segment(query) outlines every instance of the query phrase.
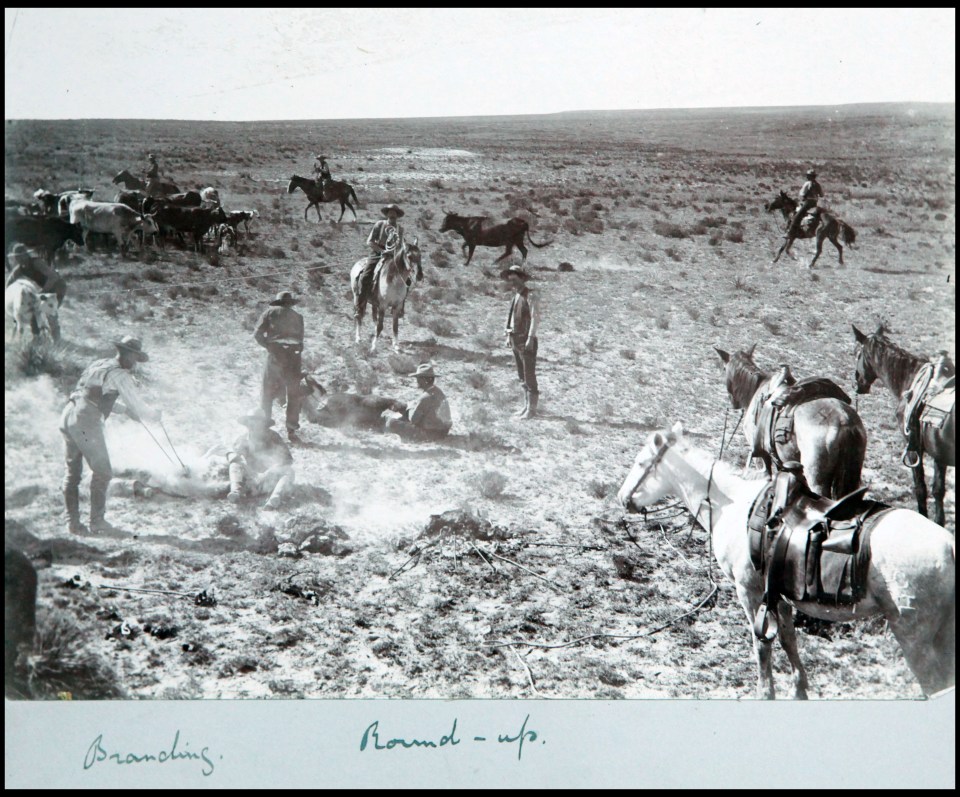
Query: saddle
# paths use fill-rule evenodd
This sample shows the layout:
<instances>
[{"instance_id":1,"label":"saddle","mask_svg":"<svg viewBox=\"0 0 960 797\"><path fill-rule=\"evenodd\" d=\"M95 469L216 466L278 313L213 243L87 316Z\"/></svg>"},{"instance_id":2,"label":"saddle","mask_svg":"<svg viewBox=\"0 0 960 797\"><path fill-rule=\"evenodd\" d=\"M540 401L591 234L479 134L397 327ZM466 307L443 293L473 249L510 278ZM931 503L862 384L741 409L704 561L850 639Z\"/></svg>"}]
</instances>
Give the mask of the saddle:
<instances>
[{"instance_id":1,"label":"saddle","mask_svg":"<svg viewBox=\"0 0 960 797\"><path fill-rule=\"evenodd\" d=\"M751 511L748 523L751 561L764 580L764 599L755 617L754 633L760 639L770 642L777 634L776 609L780 598L837 606L854 605L864 597L870 559L870 534L877 518L890 507L864 497L868 488L863 487L835 501L816 495L807 486L799 463L789 462L758 498Z\"/></svg>"},{"instance_id":2,"label":"saddle","mask_svg":"<svg viewBox=\"0 0 960 797\"><path fill-rule=\"evenodd\" d=\"M787 364L783 364L779 372L771 380L766 392L757 403L753 449L754 456L761 456L767 452L780 469L784 465L776 448L789 443L794 435L794 415L797 407L816 399L834 398L848 404L852 403L850 397L830 379L819 377L810 377L799 381L794 378Z\"/></svg>"},{"instance_id":3,"label":"saddle","mask_svg":"<svg viewBox=\"0 0 960 797\"><path fill-rule=\"evenodd\" d=\"M904 394L902 401L903 410L901 424L901 431L908 440L900 459L908 467L914 467L920 464L919 452L923 427L928 426L941 429L955 409L955 371L942 360L936 363L927 363L920 367L910 387Z\"/></svg>"},{"instance_id":4,"label":"saddle","mask_svg":"<svg viewBox=\"0 0 960 797\"><path fill-rule=\"evenodd\" d=\"M813 233L820 221L820 213L819 208L814 208L805 214L800 223L800 229L805 235L809 235Z\"/></svg>"}]
</instances>

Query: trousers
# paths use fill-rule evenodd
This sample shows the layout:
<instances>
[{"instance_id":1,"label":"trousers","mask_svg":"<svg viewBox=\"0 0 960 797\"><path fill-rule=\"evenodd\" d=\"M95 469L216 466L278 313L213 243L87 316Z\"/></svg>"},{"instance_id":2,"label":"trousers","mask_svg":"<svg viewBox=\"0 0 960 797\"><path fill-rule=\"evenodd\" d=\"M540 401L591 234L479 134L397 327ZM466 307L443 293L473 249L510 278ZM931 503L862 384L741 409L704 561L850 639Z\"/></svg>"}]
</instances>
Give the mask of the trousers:
<instances>
[{"instance_id":1,"label":"trousers","mask_svg":"<svg viewBox=\"0 0 960 797\"><path fill-rule=\"evenodd\" d=\"M268 348L268 355L263 374L261 400L261 408L267 417L272 417L272 406L275 399L286 400L285 423L288 432L296 431L299 427L299 422L301 395L301 347L292 345L270 344Z\"/></svg>"},{"instance_id":2,"label":"trousers","mask_svg":"<svg viewBox=\"0 0 960 797\"><path fill-rule=\"evenodd\" d=\"M539 393L536 371L536 363L538 348L538 338L534 337L532 341L532 345L528 351L524 346L526 340L511 336L511 342L519 379L521 383L527 390L533 393Z\"/></svg>"},{"instance_id":3,"label":"trousers","mask_svg":"<svg viewBox=\"0 0 960 797\"><path fill-rule=\"evenodd\" d=\"M82 478L83 461L86 460L92 472L91 489L94 490L98 487L105 490L113 476L111 464L104 436L103 418L99 410L93 405L83 400L68 402L61 415L60 430L64 440L65 474L62 487L66 491L76 491Z\"/></svg>"},{"instance_id":4,"label":"trousers","mask_svg":"<svg viewBox=\"0 0 960 797\"><path fill-rule=\"evenodd\" d=\"M230 489L246 494L257 496L269 495L271 499L279 500L289 493L291 488L295 482L295 475L293 467L289 465L276 465L259 474L254 474L241 462L234 462L229 468Z\"/></svg>"}]
</instances>

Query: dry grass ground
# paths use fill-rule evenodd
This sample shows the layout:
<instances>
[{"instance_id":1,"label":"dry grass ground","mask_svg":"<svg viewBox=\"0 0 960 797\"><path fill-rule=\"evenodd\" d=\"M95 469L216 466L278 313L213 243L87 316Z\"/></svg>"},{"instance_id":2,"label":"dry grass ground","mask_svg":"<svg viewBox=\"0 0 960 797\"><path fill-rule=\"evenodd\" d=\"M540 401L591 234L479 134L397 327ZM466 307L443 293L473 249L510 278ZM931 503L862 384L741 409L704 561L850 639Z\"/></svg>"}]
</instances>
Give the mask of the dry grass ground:
<instances>
[{"instance_id":1,"label":"dry grass ground","mask_svg":"<svg viewBox=\"0 0 960 797\"><path fill-rule=\"evenodd\" d=\"M239 256L216 258L170 248L124 259L114 252L70 253L60 266L71 287L60 317L66 344L55 356L59 376L25 376L9 343L5 355L5 517L22 525L54 562L40 573L39 620L60 628L68 617L86 633L66 636L112 667L122 693L132 697L748 697L754 693L751 636L731 587L708 558L705 532L669 511L662 522L620 524L615 494L647 432L680 419L699 444L717 451L728 403L714 344L733 351L756 342L759 363L789 362L797 376L828 375L853 392L853 321L865 329L882 318L911 352L955 351L954 109L894 106L785 112L712 112L392 122L235 124L136 122L7 123L6 193L17 197L84 184L111 199L110 177L153 150L181 187L216 186L227 209L258 209L253 236ZM454 410L452 442L417 446L370 433L304 427L306 446L295 451L299 482L317 489L278 513L208 500L112 496L107 513L128 534L118 539L85 539L82 554L66 543L59 486L62 468L57 416L77 371L123 334L138 335L151 355L142 382L186 462L241 431L234 419L256 405L262 356L251 330L264 304L281 288L298 291L307 326L306 361L328 386L414 398L404 365L431 359ZM512 418L522 398L502 332L509 302L492 265L500 250L481 249L464 269L457 237L437 233L443 210L529 219L534 237L556 242L528 256L545 311L541 337L542 419L525 424ZM348 275L380 206L390 200L406 208L403 224L423 246L425 282L415 288L401 326L404 359L354 346ZM892 638L879 621L830 629L831 639L800 631L815 697L915 697L921 694ZM762 212L781 187L794 193L809 163L817 164L831 207L858 231L858 245L840 269L829 243L814 272L805 269L814 245L798 241L795 260L769 263L779 244L779 219ZM911 507L909 475L899 466L893 397L879 389L858 404L870 436L864 479L881 499ZM360 223L330 224L340 210L326 204L323 223L302 220L306 198L285 193L290 174L310 172L311 141L323 141L337 178L349 180L361 198ZM170 477L172 469L140 426L118 417L107 424L115 469ZM451 533L416 557L417 537L433 513L467 507L507 530L504 539L486 542ZM493 647L502 640L557 644L592 634L641 635L688 611L710 591L712 578L721 583L715 602L655 634L627 641L602 638L555 650ZM276 542L338 528L350 536L334 554L308 553L296 561L276 556ZM193 593L213 589L219 603L204 608L177 596L98 589L113 584ZM135 638L106 635L123 620L142 630ZM955 529L953 472L948 480L947 525ZM782 691L789 684L785 658L778 652L775 671ZM177 636L161 639L142 629L176 626ZM727 450L742 462L746 445L737 438ZM76 574L87 589L62 586ZM299 585L299 597L274 587Z\"/></svg>"}]
</instances>

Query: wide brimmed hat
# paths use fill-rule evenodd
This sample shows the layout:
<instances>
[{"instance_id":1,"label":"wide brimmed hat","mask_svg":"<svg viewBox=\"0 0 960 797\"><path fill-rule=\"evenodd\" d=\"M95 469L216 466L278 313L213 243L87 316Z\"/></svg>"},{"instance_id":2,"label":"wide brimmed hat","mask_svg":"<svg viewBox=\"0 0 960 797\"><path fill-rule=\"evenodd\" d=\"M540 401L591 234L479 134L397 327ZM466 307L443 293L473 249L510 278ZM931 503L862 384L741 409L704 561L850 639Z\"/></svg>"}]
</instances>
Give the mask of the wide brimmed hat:
<instances>
[{"instance_id":1,"label":"wide brimmed hat","mask_svg":"<svg viewBox=\"0 0 960 797\"><path fill-rule=\"evenodd\" d=\"M154 154L150 153L147 156L148 160L156 160L156 158Z\"/></svg>"},{"instance_id":2,"label":"wide brimmed hat","mask_svg":"<svg viewBox=\"0 0 960 797\"><path fill-rule=\"evenodd\" d=\"M143 351L142 344L140 340L131 336L124 336L121 340L114 343L115 347L122 352L132 353L138 362L145 362L149 359L147 354Z\"/></svg>"},{"instance_id":3,"label":"wide brimmed hat","mask_svg":"<svg viewBox=\"0 0 960 797\"><path fill-rule=\"evenodd\" d=\"M315 155L315 160L319 160L323 161L327 159L326 155L321 154L317 154L319 155Z\"/></svg>"},{"instance_id":4,"label":"wide brimmed hat","mask_svg":"<svg viewBox=\"0 0 960 797\"><path fill-rule=\"evenodd\" d=\"M11 249L9 255L9 257L15 260L29 259L30 255L29 249L22 243L15 243Z\"/></svg>"},{"instance_id":5,"label":"wide brimmed hat","mask_svg":"<svg viewBox=\"0 0 960 797\"><path fill-rule=\"evenodd\" d=\"M434 378L436 377L436 373L432 365L428 363L420 363L418 366L416 371L410 375L414 377L425 377Z\"/></svg>"},{"instance_id":6,"label":"wide brimmed hat","mask_svg":"<svg viewBox=\"0 0 960 797\"><path fill-rule=\"evenodd\" d=\"M238 422L248 428L271 428L274 424L273 419L266 416L260 408L249 415L238 417Z\"/></svg>"},{"instance_id":7,"label":"wide brimmed hat","mask_svg":"<svg viewBox=\"0 0 960 797\"><path fill-rule=\"evenodd\" d=\"M269 302L269 305L274 306L293 306L297 301L292 292L288 291L281 291L276 295L275 299Z\"/></svg>"},{"instance_id":8,"label":"wide brimmed hat","mask_svg":"<svg viewBox=\"0 0 960 797\"><path fill-rule=\"evenodd\" d=\"M524 281L531 279L531 276L521 267L517 265L513 265L508 268L501 271L500 274L501 279L507 279L511 276L515 276Z\"/></svg>"},{"instance_id":9,"label":"wide brimmed hat","mask_svg":"<svg viewBox=\"0 0 960 797\"><path fill-rule=\"evenodd\" d=\"M381 208L382 215L387 216L388 211L392 210L396 212L397 216L400 217L404 216L404 212L395 202Z\"/></svg>"},{"instance_id":10,"label":"wide brimmed hat","mask_svg":"<svg viewBox=\"0 0 960 797\"><path fill-rule=\"evenodd\" d=\"M816 171L812 169L811 169L806 172L806 176L810 178L815 178L817 175Z\"/></svg>"}]
</instances>

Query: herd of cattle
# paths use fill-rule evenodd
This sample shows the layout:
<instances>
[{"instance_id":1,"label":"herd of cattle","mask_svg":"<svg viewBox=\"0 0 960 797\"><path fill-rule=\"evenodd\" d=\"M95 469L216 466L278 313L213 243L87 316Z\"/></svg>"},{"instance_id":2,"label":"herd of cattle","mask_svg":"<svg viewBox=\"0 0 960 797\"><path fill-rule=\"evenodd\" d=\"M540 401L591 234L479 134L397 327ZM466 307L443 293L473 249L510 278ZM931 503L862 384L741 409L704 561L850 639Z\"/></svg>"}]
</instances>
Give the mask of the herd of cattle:
<instances>
[{"instance_id":1,"label":"herd of cattle","mask_svg":"<svg viewBox=\"0 0 960 797\"><path fill-rule=\"evenodd\" d=\"M224 211L218 192L213 188L152 196L142 191L123 188L110 202L93 201L94 190L82 189L56 193L41 189L34 193L34 201L27 202L5 197L5 253L9 253L14 244L20 243L42 254L51 265L57 251L68 241L91 248L95 245L97 235L115 238L124 255L135 237L141 242L154 235L163 246L166 239L174 237L184 244L184 235L190 233L196 251L202 251L203 241L211 233L218 249L225 249L236 244L241 223L249 236L249 221L258 215L256 210Z\"/></svg>"}]
</instances>

